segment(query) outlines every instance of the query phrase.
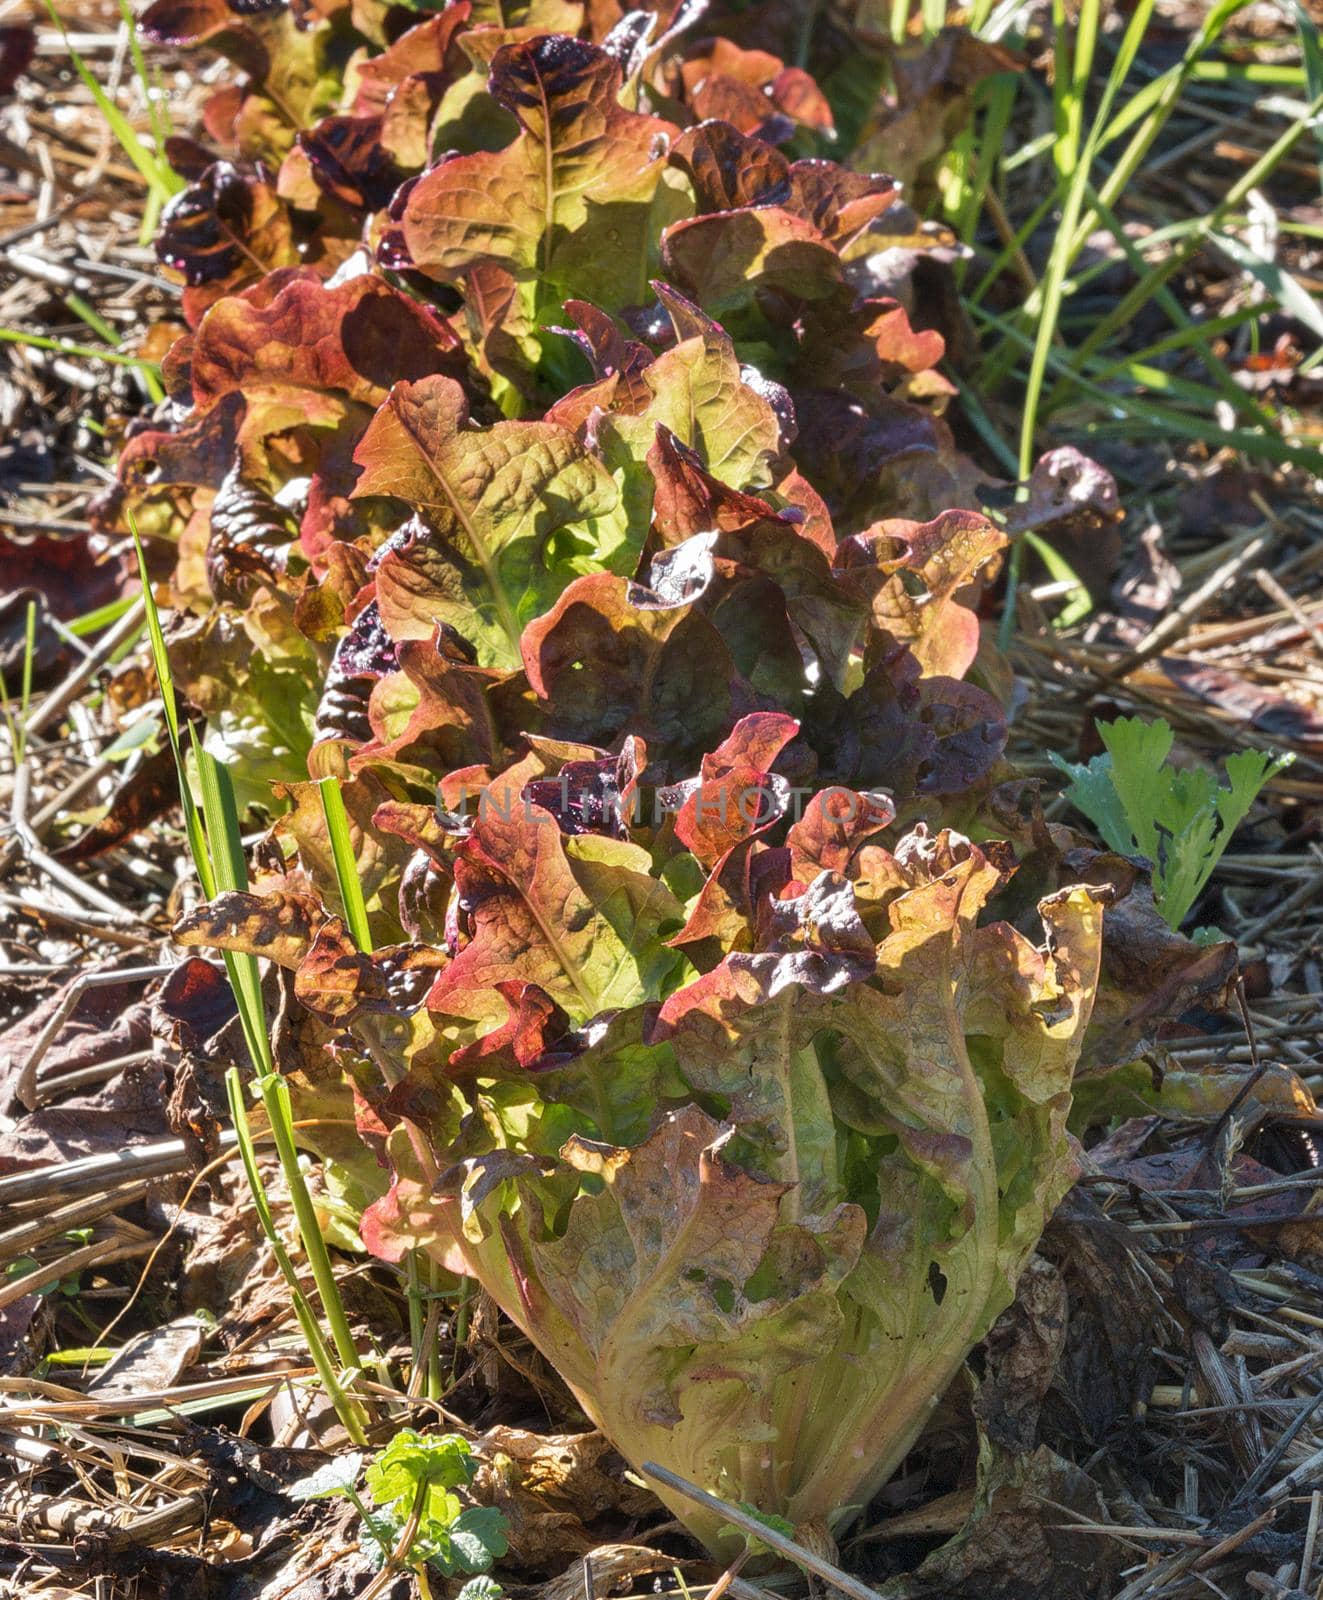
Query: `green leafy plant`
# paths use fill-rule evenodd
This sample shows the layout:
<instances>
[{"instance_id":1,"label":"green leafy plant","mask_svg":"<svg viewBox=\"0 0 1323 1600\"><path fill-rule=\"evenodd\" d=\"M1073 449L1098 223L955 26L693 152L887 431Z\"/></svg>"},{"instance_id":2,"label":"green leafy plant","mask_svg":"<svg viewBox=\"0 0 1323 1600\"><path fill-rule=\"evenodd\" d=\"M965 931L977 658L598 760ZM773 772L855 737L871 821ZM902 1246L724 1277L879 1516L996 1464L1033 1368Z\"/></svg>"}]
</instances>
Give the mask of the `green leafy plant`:
<instances>
[{"instance_id":1,"label":"green leafy plant","mask_svg":"<svg viewBox=\"0 0 1323 1600\"><path fill-rule=\"evenodd\" d=\"M794 1525L785 1518L772 1513L766 1513L747 1503L741 1503L738 1508L763 1526L788 1538L793 1538L796 1531ZM745 1545L745 1556L763 1555L769 1547L752 1533L728 1523L720 1529L722 1538L743 1538Z\"/></svg>"},{"instance_id":2,"label":"green leafy plant","mask_svg":"<svg viewBox=\"0 0 1323 1600\"><path fill-rule=\"evenodd\" d=\"M291 1498L303 1500L343 1496L355 1505L380 1566L392 1561L415 1570L430 1567L442 1575L485 1574L508 1549L508 1522L503 1512L493 1507L465 1505L456 1491L471 1485L477 1466L468 1442L458 1435L430 1435L408 1428L398 1431L387 1446L369 1461L365 1475L367 1502L354 1487L365 1457L359 1453L345 1454L291 1488ZM482 1585L464 1585L470 1600L493 1600L500 1587L487 1579Z\"/></svg>"},{"instance_id":3,"label":"green leafy plant","mask_svg":"<svg viewBox=\"0 0 1323 1600\"><path fill-rule=\"evenodd\" d=\"M1096 726L1107 750L1086 764L1070 763L1050 751L1052 761L1070 780L1064 797L1092 821L1107 844L1120 854L1145 856L1152 864L1156 904L1173 931L1182 925L1265 783L1293 762L1292 754L1277 757L1255 750L1243 750L1225 759L1227 786L1223 787L1206 767L1180 768L1168 762L1175 734L1167 721L1122 718Z\"/></svg>"},{"instance_id":4,"label":"green leafy plant","mask_svg":"<svg viewBox=\"0 0 1323 1600\"><path fill-rule=\"evenodd\" d=\"M462 1585L455 1600L499 1600L504 1591L500 1583L486 1574L477 1574Z\"/></svg>"},{"instance_id":5,"label":"green leafy plant","mask_svg":"<svg viewBox=\"0 0 1323 1600\"><path fill-rule=\"evenodd\" d=\"M497 1507L465 1506L454 1490L470 1485L477 1467L467 1442L457 1435L427 1435L403 1428L368 1466L365 1481L379 1512L388 1523L402 1527L412 1518L418 1522L410 1549L413 1560L429 1563L445 1574L486 1572L507 1549L506 1518Z\"/></svg>"}]
</instances>

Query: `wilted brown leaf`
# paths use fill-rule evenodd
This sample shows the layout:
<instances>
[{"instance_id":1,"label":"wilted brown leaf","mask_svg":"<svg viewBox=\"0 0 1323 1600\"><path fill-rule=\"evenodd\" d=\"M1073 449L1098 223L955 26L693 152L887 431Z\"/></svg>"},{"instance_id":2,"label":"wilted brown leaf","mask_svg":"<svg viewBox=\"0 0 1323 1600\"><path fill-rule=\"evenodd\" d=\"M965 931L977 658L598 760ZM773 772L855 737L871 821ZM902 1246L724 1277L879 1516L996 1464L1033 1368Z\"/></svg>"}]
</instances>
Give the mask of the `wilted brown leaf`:
<instances>
[{"instance_id":1,"label":"wilted brown leaf","mask_svg":"<svg viewBox=\"0 0 1323 1600\"><path fill-rule=\"evenodd\" d=\"M69 865L84 862L122 844L176 806L179 801L178 777L173 750L167 745L142 761L116 788L105 815L85 829L77 838L54 853L57 860Z\"/></svg>"},{"instance_id":2,"label":"wilted brown leaf","mask_svg":"<svg viewBox=\"0 0 1323 1600\"><path fill-rule=\"evenodd\" d=\"M1041 1445L1032 1455L1003 1452L986 1437L981 1441L977 1495L974 1509L963 1531L924 1561L912 1575L891 1580L881 1591L887 1600L1106 1600L1125 1553L1116 1541L1071 1531L1070 1521L1106 1522L1107 1512L1097 1485L1083 1470Z\"/></svg>"},{"instance_id":3,"label":"wilted brown leaf","mask_svg":"<svg viewBox=\"0 0 1323 1600\"><path fill-rule=\"evenodd\" d=\"M203 947L236 951L262 956L288 968L296 968L302 961L314 937L328 915L316 897L305 889L280 889L265 893L227 892L189 912L177 922L172 932L176 942L187 947Z\"/></svg>"},{"instance_id":4,"label":"wilted brown leaf","mask_svg":"<svg viewBox=\"0 0 1323 1600\"><path fill-rule=\"evenodd\" d=\"M987 1374L974 1396L974 1412L994 1444L1019 1453L1033 1448L1038 1439L1039 1410L1055 1375L1064 1348L1068 1316L1068 1300L1065 1285L1056 1267L1040 1256L1033 1257L1022 1274L1014 1303L1001 1315L985 1339Z\"/></svg>"},{"instance_id":5,"label":"wilted brown leaf","mask_svg":"<svg viewBox=\"0 0 1323 1600\"><path fill-rule=\"evenodd\" d=\"M510 1522L512 1557L522 1566L544 1567L593 1550L598 1542L585 1528L600 1516L619 1510L635 1516L656 1506L653 1495L626 1482L623 1463L600 1434L541 1434L499 1425L484 1432L473 1445L482 1462L473 1486L476 1499L504 1511Z\"/></svg>"},{"instance_id":6,"label":"wilted brown leaf","mask_svg":"<svg viewBox=\"0 0 1323 1600\"><path fill-rule=\"evenodd\" d=\"M423 945L409 944L387 947L366 953L357 950L340 918L331 918L321 925L295 973L294 993L302 1004L320 1018L346 1026L366 1015L408 1016L421 1005L436 974L450 960L444 951Z\"/></svg>"}]
</instances>

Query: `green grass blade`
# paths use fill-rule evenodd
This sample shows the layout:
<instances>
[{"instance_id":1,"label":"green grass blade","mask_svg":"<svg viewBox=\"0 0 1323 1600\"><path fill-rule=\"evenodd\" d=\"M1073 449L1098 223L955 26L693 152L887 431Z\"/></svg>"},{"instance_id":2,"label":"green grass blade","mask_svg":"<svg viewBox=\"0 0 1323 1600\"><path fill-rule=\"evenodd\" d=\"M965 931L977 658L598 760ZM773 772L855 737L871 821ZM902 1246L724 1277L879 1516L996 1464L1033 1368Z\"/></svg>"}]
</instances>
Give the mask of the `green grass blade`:
<instances>
[{"instance_id":1,"label":"green grass blade","mask_svg":"<svg viewBox=\"0 0 1323 1600\"><path fill-rule=\"evenodd\" d=\"M349 931L360 952L370 953L372 945L367 913L350 834L348 818L338 779L332 775L319 780L319 789L324 817L328 831L340 895Z\"/></svg>"},{"instance_id":2,"label":"green grass blade","mask_svg":"<svg viewBox=\"0 0 1323 1600\"><path fill-rule=\"evenodd\" d=\"M204 807L209 813L205 824L194 800L183 749L169 658L137 528L130 513L130 527L137 555L152 657L162 696L167 735L174 757L188 844L205 898L214 899L219 891L246 888L246 871L229 775L198 745L196 750ZM227 951L221 953L239 1013L241 1029L254 1067L259 1071L270 1069L270 1051L257 962L251 955Z\"/></svg>"},{"instance_id":3,"label":"green grass blade","mask_svg":"<svg viewBox=\"0 0 1323 1600\"><path fill-rule=\"evenodd\" d=\"M1311 446L1294 444L1274 433L1242 429L1225 429L1212 425L1206 415L1192 415L1101 387L1076 371L1066 357L1052 353L1048 364L1070 373L1077 388L1099 401L1108 414L1124 413L1120 429L1134 428L1136 421L1151 424L1155 438L1174 434L1203 442L1211 449L1227 447L1273 463L1299 465L1315 475L1323 473L1323 452ZM981 309L976 312L977 320L994 326L1027 350L1032 343L1027 335L1006 320ZM1114 429L1102 425L1093 431L1110 434Z\"/></svg>"},{"instance_id":4,"label":"green grass blade","mask_svg":"<svg viewBox=\"0 0 1323 1600\"><path fill-rule=\"evenodd\" d=\"M1022 537L1025 543L1039 556L1053 579L1072 586L1065 604L1055 619L1054 626L1060 629L1068 628L1088 615L1093 610L1093 602L1086 587L1072 566L1058 551L1039 535L1027 531Z\"/></svg>"},{"instance_id":5,"label":"green grass blade","mask_svg":"<svg viewBox=\"0 0 1323 1600\"><path fill-rule=\"evenodd\" d=\"M0 327L0 343L8 343L45 350L82 359L95 359L135 369L140 375L153 402L158 404L164 397L164 390L159 374L159 365L146 359L125 355L114 349L105 349L29 333L20 329ZM65 301L69 308L104 338L117 343L117 332L76 295L70 294Z\"/></svg>"},{"instance_id":6,"label":"green grass blade","mask_svg":"<svg viewBox=\"0 0 1323 1600\"><path fill-rule=\"evenodd\" d=\"M1193 81L1216 84L1246 82L1268 86L1275 85L1299 88L1307 86L1308 80L1304 69L1286 64L1258 63L1245 63L1226 61L1196 61L1187 76Z\"/></svg>"},{"instance_id":7,"label":"green grass blade","mask_svg":"<svg viewBox=\"0 0 1323 1600\"><path fill-rule=\"evenodd\" d=\"M21 714L25 725L30 707L35 649L36 611L36 602L31 600L27 603L25 619L25 639L21 685Z\"/></svg>"},{"instance_id":8,"label":"green grass blade","mask_svg":"<svg viewBox=\"0 0 1323 1600\"><path fill-rule=\"evenodd\" d=\"M141 139L126 116L106 93L70 41L63 23L51 0L45 0L47 11L63 39L72 64L125 155L150 189L162 191L167 197L182 190L185 182L170 166L161 154L150 149Z\"/></svg>"},{"instance_id":9,"label":"green grass blade","mask_svg":"<svg viewBox=\"0 0 1323 1600\"><path fill-rule=\"evenodd\" d=\"M340 1296L329 1255L312 1200L302 1174L293 1135L292 1118L288 1086L278 1074L269 1071L256 1084L266 1110L277 1152L286 1181L304 1249L310 1265L337 1353L343 1368L357 1370L361 1364Z\"/></svg>"},{"instance_id":10,"label":"green grass blade","mask_svg":"<svg viewBox=\"0 0 1323 1600\"><path fill-rule=\"evenodd\" d=\"M1294 11L1301 42L1305 82L1309 98L1316 101L1323 95L1323 51L1318 28L1299 0L1294 0ZM1316 124L1314 129L1315 139L1320 155L1320 174L1323 179L1323 124Z\"/></svg>"},{"instance_id":11,"label":"green grass blade","mask_svg":"<svg viewBox=\"0 0 1323 1600\"><path fill-rule=\"evenodd\" d=\"M13 705L3 671L0 668L0 709L3 713L5 726L9 741L12 759L15 767L21 764L23 757L23 744L21 735L13 713Z\"/></svg>"},{"instance_id":12,"label":"green grass blade","mask_svg":"<svg viewBox=\"0 0 1323 1600\"><path fill-rule=\"evenodd\" d=\"M1203 364L1225 400L1238 412L1267 428L1274 425L1273 415L1235 382L1235 378L1211 348L1211 339L1216 336L1208 330L1208 325L1195 323L1165 284L1158 287L1155 299L1173 325L1189 335L1189 342L1197 347ZM1136 278L1141 280L1148 275L1148 266L1116 215L1090 186L1087 196L1125 256Z\"/></svg>"},{"instance_id":13,"label":"green grass blade","mask_svg":"<svg viewBox=\"0 0 1323 1600\"><path fill-rule=\"evenodd\" d=\"M232 782L227 768L196 741L194 749L199 775L203 814L214 879L218 892L245 891L249 882ZM259 966L256 957L246 952L224 951L225 962L239 1010L241 1025L254 1069L260 1074L274 1070L266 1021Z\"/></svg>"},{"instance_id":14,"label":"green grass blade","mask_svg":"<svg viewBox=\"0 0 1323 1600\"><path fill-rule=\"evenodd\" d=\"M1129 355L1119 357L1094 369L1091 374L1096 381L1102 382L1122 371L1132 362L1149 362L1191 345L1202 346L1205 342L1235 331L1247 323L1258 319L1262 314L1262 306L1248 305L1228 314L1182 328Z\"/></svg>"},{"instance_id":15,"label":"green grass blade","mask_svg":"<svg viewBox=\"0 0 1323 1600\"><path fill-rule=\"evenodd\" d=\"M1322 96L1311 103L1309 117L1287 127L1267 151L1236 180L1213 208L1188 235L1184 243L1170 254L1166 260L1152 268L1144 280L1131 288L1099 323L1074 354L1077 361L1084 361L1131 322L1139 311L1153 296L1158 288L1186 266L1209 234L1216 230L1226 216L1235 211L1250 192L1260 186L1308 129L1323 104ZM1104 186L1102 198L1110 205L1114 198Z\"/></svg>"},{"instance_id":16,"label":"green grass blade","mask_svg":"<svg viewBox=\"0 0 1323 1600\"><path fill-rule=\"evenodd\" d=\"M292 1303L314 1365L341 1422L352 1441L358 1445L366 1444L363 1416L358 1406L344 1390L320 1326L299 1284L297 1272L277 1229L266 1192L249 1125L242 1086L237 1070L231 1067L226 1075L226 1089L241 1158L259 1222L291 1294Z\"/></svg>"},{"instance_id":17,"label":"green grass blade","mask_svg":"<svg viewBox=\"0 0 1323 1600\"><path fill-rule=\"evenodd\" d=\"M95 309L79 295L71 291L64 296L64 304L110 346L115 347L120 343L120 337L116 329L97 313Z\"/></svg>"},{"instance_id":18,"label":"green grass blade","mask_svg":"<svg viewBox=\"0 0 1323 1600\"><path fill-rule=\"evenodd\" d=\"M1141 124L1099 190L1103 202L1111 207L1133 178L1174 109L1192 68L1213 44L1228 20L1250 0L1225 0L1211 12L1180 63L1136 93L1111 123L1113 106L1136 61L1154 8L1153 0L1142 0L1127 26L1094 117L1089 138L1090 155L1079 164L1085 174L1099 153L1136 122ZM1052 257L1062 250L1071 264L1099 223L1099 215L1095 208L1072 207L1071 227L1066 229L1066 209L1070 202L1069 193L1062 203L1063 215ZM1000 384L1008 371L1009 353L1004 340L984 361L981 376L985 384ZM1048 304L1048 277L1026 300L1020 312L1022 324L1042 323ZM1132 311L1108 320L1107 336L1132 319ZM1090 349L1096 349L1106 338L1100 338Z\"/></svg>"},{"instance_id":19,"label":"green grass blade","mask_svg":"<svg viewBox=\"0 0 1323 1600\"><path fill-rule=\"evenodd\" d=\"M32 334L17 328L0 327L0 343L13 343L80 358L102 360L113 364L138 368L159 375L159 364L141 358L125 355L115 350L84 345L71 341Z\"/></svg>"},{"instance_id":20,"label":"green grass blade","mask_svg":"<svg viewBox=\"0 0 1323 1600\"><path fill-rule=\"evenodd\" d=\"M921 18L924 40L931 40L940 32L946 21L946 0L921 0Z\"/></svg>"},{"instance_id":21,"label":"green grass blade","mask_svg":"<svg viewBox=\"0 0 1323 1600\"><path fill-rule=\"evenodd\" d=\"M217 892L215 876L201 820L192 796L183 755L172 672L136 522L131 512L128 518L137 558L153 664L161 691L167 733L175 761L187 837L204 896L208 899L214 898Z\"/></svg>"},{"instance_id":22,"label":"green grass blade","mask_svg":"<svg viewBox=\"0 0 1323 1600\"><path fill-rule=\"evenodd\" d=\"M126 596L86 613L66 624L67 630L77 638L88 637L110 626L131 609L134 603L134 597Z\"/></svg>"},{"instance_id":23,"label":"green grass blade","mask_svg":"<svg viewBox=\"0 0 1323 1600\"><path fill-rule=\"evenodd\" d=\"M978 283L966 297L967 305L978 305L999 280L1016 251L1022 249L1025 243L1053 208L1056 201L1056 190L1050 190L1016 231L1012 239L1005 243L999 253L994 257Z\"/></svg>"},{"instance_id":24,"label":"green grass blade","mask_svg":"<svg viewBox=\"0 0 1323 1600\"><path fill-rule=\"evenodd\" d=\"M266 1023L258 961L252 954L225 952L246 1041L259 1075L255 1081L265 1109L306 1254L339 1359L344 1367L356 1369L361 1365L316 1212L299 1164L288 1087L275 1069ZM197 754L204 810L215 878L221 890L241 890L247 887L247 870L232 782L227 768L198 745Z\"/></svg>"},{"instance_id":25,"label":"green grass blade","mask_svg":"<svg viewBox=\"0 0 1323 1600\"><path fill-rule=\"evenodd\" d=\"M208 752L200 748L196 753L204 817L218 892L246 891L248 884L246 863L233 788L227 768Z\"/></svg>"},{"instance_id":26,"label":"green grass blade","mask_svg":"<svg viewBox=\"0 0 1323 1600\"><path fill-rule=\"evenodd\" d=\"M960 159L960 183L948 198L948 213L959 236L968 244L973 239L985 197L992 188L994 167L1002 151L1019 88L1015 73L1001 73L979 85L975 98L975 121L962 134L958 143ZM963 260L956 269L962 281L971 263Z\"/></svg>"},{"instance_id":27,"label":"green grass blade","mask_svg":"<svg viewBox=\"0 0 1323 1600\"><path fill-rule=\"evenodd\" d=\"M1060 223L1041 290L1042 302L1026 387L1018 461L1020 476L1027 479L1033 465L1038 412L1050 349L1056 334L1067 273L1078 251L1073 245L1086 195L1088 179L1100 131L1134 61L1154 7L1154 0L1141 0L1131 18L1111 68L1093 127L1081 153L1077 146L1098 21L1096 6L1082 8L1078 49L1071 71L1071 104L1068 121L1073 136L1066 167L1061 167L1060 140L1058 162L1062 179L1069 179ZM1060 7L1064 16L1064 0L1054 0L1054 9Z\"/></svg>"},{"instance_id":28,"label":"green grass blade","mask_svg":"<svg viewBox=\"0 0 1323 1600\"><path fill-rule=\"evenodd\" d=\"M1051 348L1056 337L1068 272L1077 252L1070 248L1078 227L1099 129L1132 62L1155 0L1140 0L1113 64L1092 132L1081 147L1085 99L1097 38L1099 10L1097 0L1082 5L1073 55L1068 52L1065 0L1052 0L1057 57L1054 94L1057 139L1054 150L1059 182L1064 188L1062 216L1039 293L1041 303L1025 389L1017 463L1020 480L1028 480L1035 457L1039 409ZM998 640L1004 650L1009 644L1016 616L1016 595L1024 549L1023 541L1013 546L1008 560L1006 593Z\"/></svg>"},{"instance_id":29,"label":"green grass blade","mask_svg":"<svg viewBox=\"0 0 1323 1600\"><path fill-rule=\"evenodd\" d=\"M1054 133L1047 132L1019 146L1013 151L1004 154L1002 160L1003 170L1007 173L1013 172L1020 167L1036 160L1051 148L1055 137Z\"/></svg>"},{"instance_id":30,"label":"green grass blade","mask_svg":"<svg viewBox=\"0 0 1323 1600\"><path fill-rule=\"evenodd\" d=\"M1259 256L1241 239L1219 232L1211 235L1210 241L1239 267L1257 280L1283 311L1305 325L1323 341L1323 311L1313 296L1308 293L1293 275L1276 261Z\"/></svg>"},{"instance_id":31,"label":"green grass blade","mask_svg":"<svg viewBox=\"0 0 1323 1600\"><path fill-rule=\"evenodd\" d=\"M223 955L249 1053L259 1073L258 1082L304 1246L340 1360L346 1369L360 1365L311 1198L298 1163L287 1087L274 1070L257 961L251 954L225 951ZM175 757L194 860L208 899L220 891L246 888L247 870L232 783L227 769L199 745L195 745L206 828L193 805L181 749L169 661L137 531L131 524L143 584L152 653L167 710L166 725ZM246 1116L236 1073L231 1091L231 1105L242 1146ZM263 1193L258 1169L250 1151L244 1158L255 1200ZM318 1329L310 1312L300 1320L316 1360ZM328 1361L319 1369L331 1395L345 1399ZM287 1257L280 1263L292 1290L297 1291L297 1278Z\"/></svg>"},{"instance_id":32,"label":"green grass blade","mask_svg":"<svg viewBox=\"0 0 1323 1600\"><path fill-rule=\"evenodd\" d=\"M1016 457L981 403L974 388L963 383L959 376L947 363L943 363L943 374L955 384L960 396L961 409L984 443L995 456L1004 470L1013 475L1017 472Z\"/></svg>"},{"instance_id":33,"label":"green grass blade","mask_svg":"<svg viewBox=\"0 0 1323 1600\"><path fill-rule=\"evenodd\" d=\"M119 0L120 15L126 30L133 67L141 89L157 151L163 155L165 142L172 132L168 103L164 95L156 92L142 51L136 18L128 0Z\"/></svg>"},{"instance_id":34,"label":"green grass blade","mask_svg":"<svg viewBox=\"0 0 1323 1600\"><path fill-rule=\"evenodd\" d=\"M16 719L3 672L0 672L0 698L15 768L22 765L26 752L27 720L30 705L33 664L35 645L36 601L29 601L26 608L25 621L25 643L22 663L18 715Z\"/></svg>"}]
</instances>

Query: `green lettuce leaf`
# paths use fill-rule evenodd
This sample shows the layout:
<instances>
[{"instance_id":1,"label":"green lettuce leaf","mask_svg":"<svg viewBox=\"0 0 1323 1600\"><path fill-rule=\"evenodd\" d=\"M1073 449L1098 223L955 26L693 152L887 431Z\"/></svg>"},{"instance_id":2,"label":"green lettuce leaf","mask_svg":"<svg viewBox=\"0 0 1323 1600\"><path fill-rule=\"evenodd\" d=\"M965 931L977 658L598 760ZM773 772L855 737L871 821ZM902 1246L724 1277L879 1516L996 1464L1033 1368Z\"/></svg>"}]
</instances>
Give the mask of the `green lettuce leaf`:
<instances>
[{"instance_id":1,"label":"green lettuce leaf","mask_svg":"<svg viewBox=\"0 0 1323 1600\"><path fill-rule=\"evenodd\" d=\"M462 154L433 168L410 192L402 227L413 262L423 271L444 281L457 281L476 266L497 265L531 287L537 307L557 311L565 299L586 294L612 310L646 300L662 221L679 213L677 192L661 183L666 146L679 130L665 120L628 111L619 102L622 72L614 57L586 42L555 34L505 44L491 61L490 93L518 122L519 134L506 148Z\"/></svg>"},{"instance_id":2,"label":"green lettuce leaf","mask_svg":"<svg viewBox=\"0 0 1323 1600\"><path fill-rule=\"evenodd\" d=\"M464 393L453 380L440 376L393 387L358 445L355 458L362 470L353 495L391 495L421 509L431 527L389 547L377 568L377 597L383 623L394 640L429 638L440 622L471 643L482 666L517 666L523 624L548 610L572 579L596 571L631 571L647 529L627 526L614 479L568 430L547 422L504 422L488 430L467 429Z\"/></svg>"}]
</instances>

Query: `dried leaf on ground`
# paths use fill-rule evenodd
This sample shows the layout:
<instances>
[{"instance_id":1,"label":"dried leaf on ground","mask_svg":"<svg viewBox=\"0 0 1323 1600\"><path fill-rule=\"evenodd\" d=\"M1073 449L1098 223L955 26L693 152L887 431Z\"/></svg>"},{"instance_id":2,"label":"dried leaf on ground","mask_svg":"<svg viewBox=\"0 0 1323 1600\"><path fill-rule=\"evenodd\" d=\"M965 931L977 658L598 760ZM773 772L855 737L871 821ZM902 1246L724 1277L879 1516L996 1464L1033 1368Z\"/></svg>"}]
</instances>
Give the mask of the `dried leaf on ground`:
<instances>
[{"instance_id":1,"label":"dried leaf on ground","mask_svg":"<svg viewBox=\"0 0 1323 1600\"><path fill-rule=\"evenodd\" d=\"M1020 1453L1033 1448L1037 1441L1039 1410L1051 1384L1064 1349L1069 1311L1066 1286L1057 1268L1038 1255L1031 1260L1021 1278L1015 1300L992 1327L984 1343L987 1375L975 1394L974 1411L990 1440L997 1446Z\"/></svg>"},{"instance_id":2,"label":"dried leaf on ground","mask_svg":"<svg viewBox=\"0 0 1323 1600\"><path fill-rule=\"evenodd\" d=\"M1122 1546L1097 1534L1071 1533L1072 1521L1099 1523L1108 1519L1099 1488L1087 1474L1043 1445L1031 1454L1014 1454L1000 1450L986 1438L981 1441L976 1505L964 1530L923 1562L914 1574L885 1583L879 1592L887 1600L1107 1600L1123 1560Z\"/></svg>"}]
</instances>

